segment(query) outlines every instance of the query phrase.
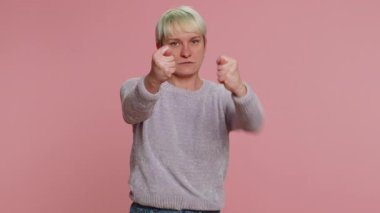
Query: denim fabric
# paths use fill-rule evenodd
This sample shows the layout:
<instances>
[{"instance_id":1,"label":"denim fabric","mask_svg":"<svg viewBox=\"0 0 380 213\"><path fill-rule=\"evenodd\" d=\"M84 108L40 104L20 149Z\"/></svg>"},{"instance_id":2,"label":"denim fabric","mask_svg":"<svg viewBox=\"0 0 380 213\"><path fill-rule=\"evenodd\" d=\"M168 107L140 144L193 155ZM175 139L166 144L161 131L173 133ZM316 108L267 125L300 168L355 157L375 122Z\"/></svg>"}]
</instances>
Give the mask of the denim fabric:
<instances>
[{"instance_id":1,"label":"denim fabric","mask_svg":"<svg viewBox=\"0 0 380 213\"><path fill-rule=\"evenodd\" d=\"M130 210L130 213L220 213L220 211L210 211L192 210L179 210L165 209L150 207L141 205L136 203L132 203Z\"/></svg>"}]
</instances>

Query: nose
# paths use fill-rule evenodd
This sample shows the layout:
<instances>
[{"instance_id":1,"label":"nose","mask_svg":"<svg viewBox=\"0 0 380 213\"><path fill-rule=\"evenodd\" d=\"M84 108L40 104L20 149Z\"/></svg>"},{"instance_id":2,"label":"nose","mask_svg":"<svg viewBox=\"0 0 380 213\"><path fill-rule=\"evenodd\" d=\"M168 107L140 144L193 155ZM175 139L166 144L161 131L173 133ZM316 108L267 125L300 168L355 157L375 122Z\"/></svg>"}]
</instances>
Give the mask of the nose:
<instances>
[{"instance_id":1,"label":"nose","mask_svg":"<svg viewBox=\"0 0 380 213\"><path fill-rule=\"evenodd\" d=\"M185 58L189 58L191 55L191 51L190 47L186 44L184 44L181 49L181 57Z\"/></svg>"}]
</instances>

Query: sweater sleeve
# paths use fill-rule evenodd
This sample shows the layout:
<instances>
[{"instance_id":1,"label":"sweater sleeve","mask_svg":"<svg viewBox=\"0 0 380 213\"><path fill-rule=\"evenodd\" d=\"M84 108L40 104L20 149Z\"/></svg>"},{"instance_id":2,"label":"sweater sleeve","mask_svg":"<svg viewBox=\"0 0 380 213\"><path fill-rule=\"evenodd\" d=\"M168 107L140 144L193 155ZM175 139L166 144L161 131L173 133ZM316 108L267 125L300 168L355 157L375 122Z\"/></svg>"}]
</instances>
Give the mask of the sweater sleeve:
<instances>
[{"instance_id":1,"label":"sweater sleeve","mask_svg":"<svg viewBox=\"0 0 380 213\"><path fill-rule=\"evenodd\" d=\"M130 124L136 124L144 121L150 117L152 113L153 108L159 97L159 92L155 94L150 93L145 87L144 82L144 77L138 78L133 78L126 81L122 85L120 90L120 94L122 110L122 114L125 121Z\"/></svg>"},{"instance_id":2,"label":"sweater sleeve","mask_svg":"<svg viewBox=\"0 0 380 213\"><path fill-rule=\"evenodd\" d=\"M233 130L242 129L247 131L254 132L258 131L261 127L263 122L263 110L262 106L258 97L251 88L248 84L245 84L247 88L247 94L242 97L233 96L230 92L227 98L226 120L229 131Z\"/></svg>"}]
</instances>

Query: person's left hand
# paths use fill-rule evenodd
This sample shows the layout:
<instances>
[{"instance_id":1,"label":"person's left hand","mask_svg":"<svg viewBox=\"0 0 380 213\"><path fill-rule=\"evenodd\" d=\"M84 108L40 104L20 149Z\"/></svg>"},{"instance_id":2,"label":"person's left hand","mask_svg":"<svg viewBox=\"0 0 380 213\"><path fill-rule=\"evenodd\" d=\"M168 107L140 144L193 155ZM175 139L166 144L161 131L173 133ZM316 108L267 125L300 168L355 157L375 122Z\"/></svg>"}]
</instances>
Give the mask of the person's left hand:
<instances>
[{"instance_id":1,"label":"person's left hand","mask_svg":"<svg viewBox=\"0 0 380 213\"><path fill-rule=\"evenodd\" d=\"M243 96L247 93L247 89L240 77L237 61L235 59L225 56L219 56L216 63L217 63L217 73L218 81L223 84L224 84L225 88L232 92L234 95L239 97Z\"/></svg>"}]
</instances>

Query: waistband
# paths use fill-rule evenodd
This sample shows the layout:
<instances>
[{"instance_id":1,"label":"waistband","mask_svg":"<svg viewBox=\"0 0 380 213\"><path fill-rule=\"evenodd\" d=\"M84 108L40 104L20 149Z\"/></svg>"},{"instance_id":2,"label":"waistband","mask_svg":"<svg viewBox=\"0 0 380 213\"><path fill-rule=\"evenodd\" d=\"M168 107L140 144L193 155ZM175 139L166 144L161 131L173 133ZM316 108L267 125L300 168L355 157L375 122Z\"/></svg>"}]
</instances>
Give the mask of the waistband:
<instances>
[{"instance_id":1,"label":"waistband","mask_svg":"<svg viewBox=\"0 0 380 213\"><path fill-rule=\"evenodd\" d=\"M140 208L146 210L151 210L158 211L158 213L161 211L163 211L173 213L208 213L220 213L220 211L218 210L200 210L184 209L180 210L172 209L159 208L148 206L142 205L138 203L134 202L133 202L131 206L131 208L134 207Z\"/></svg>"}]
</instances>

